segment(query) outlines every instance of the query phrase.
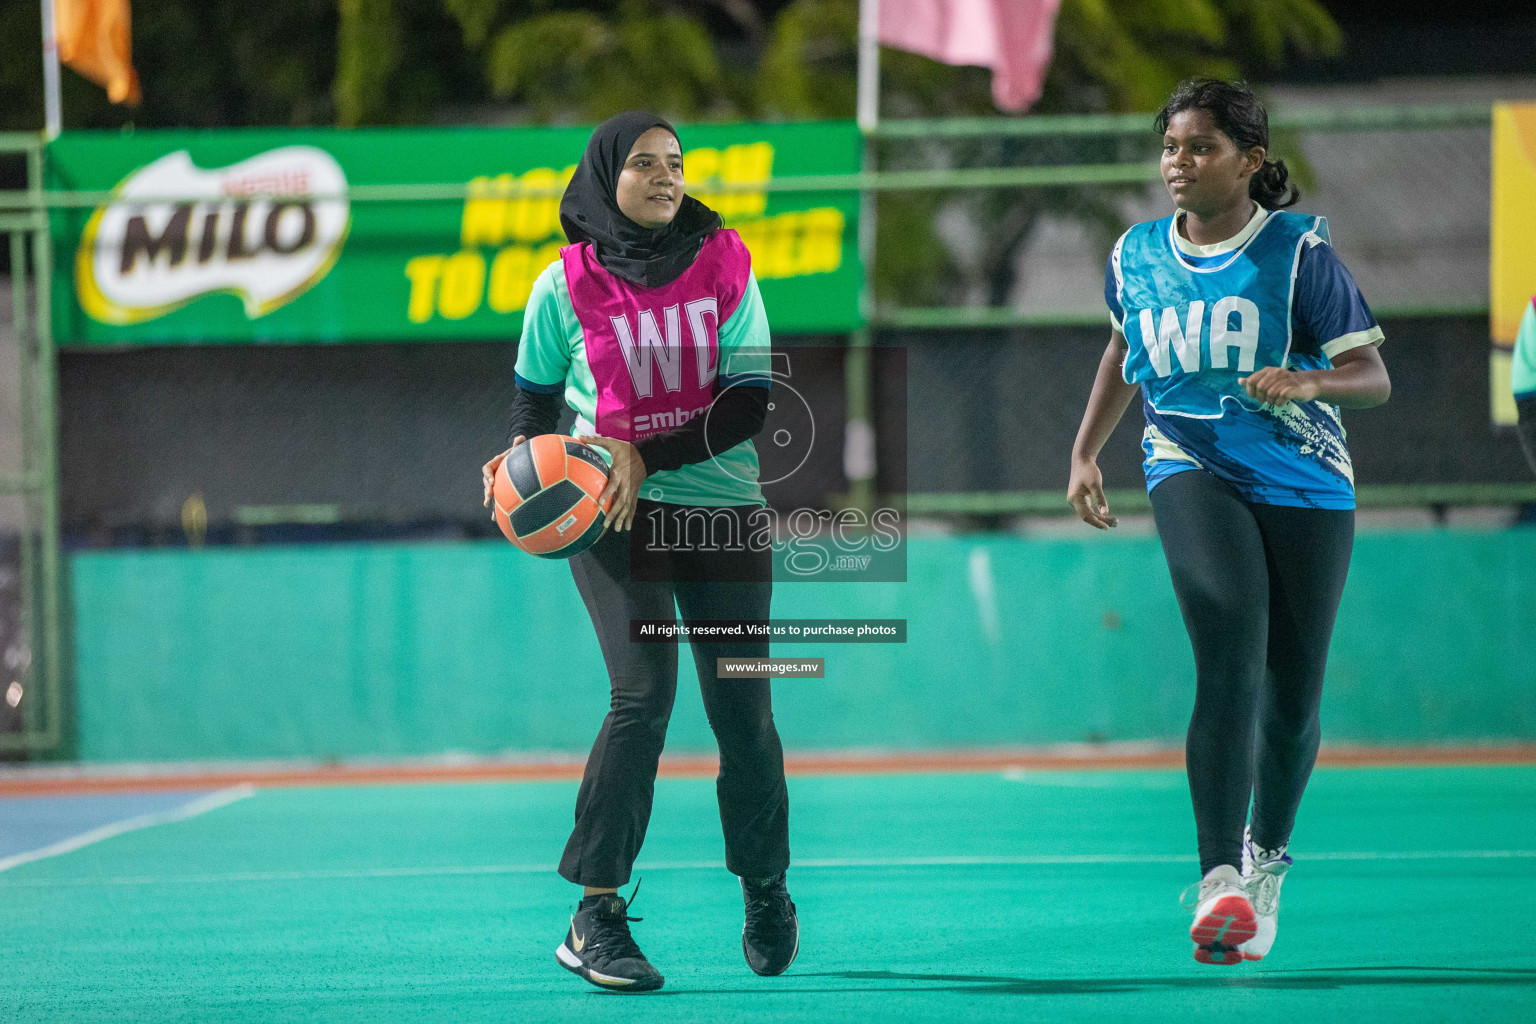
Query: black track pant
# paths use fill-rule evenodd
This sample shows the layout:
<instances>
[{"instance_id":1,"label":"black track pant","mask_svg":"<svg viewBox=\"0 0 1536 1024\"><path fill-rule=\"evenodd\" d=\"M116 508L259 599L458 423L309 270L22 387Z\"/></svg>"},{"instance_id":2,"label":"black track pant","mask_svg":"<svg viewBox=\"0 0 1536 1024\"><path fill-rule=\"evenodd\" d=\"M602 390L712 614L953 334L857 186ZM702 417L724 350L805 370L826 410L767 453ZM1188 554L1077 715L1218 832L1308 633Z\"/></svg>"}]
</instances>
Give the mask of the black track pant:
<instances>
[{"instance_id":1,"label":"black track pant","mask_svg":"<svg viewBox=\"0 0 1536 1024\"><path fill-rule=\"evenodd\" d=\"M1197 677L1196 702L1186 741L1187 772L1194 806L1202 874L1221 864L1240 865L1242 836L1252 800L1252 833L1256 845L1271 849L1286 843L1319 746L1319 706L1328 646L1347 572L1353 537L1354 512L1249 503L1209 472L1184 471L1157 484L1150 497L1177 598L1193 647Z\"/></svg>"},{"instance_id":2,"label":"black track pant","mask_svg":"<svg viewBox=\"0 0 1536 1024\"><path fill-rule=\"evenodd\" d=\"M674 603L684 619L768 620L771 594L771 551L657 551L657 514L677 515L689 510L641 500L631 532L606 534L594 547L570 560L573 576L595 626L611 683L611 705L589 756L576 804L575 827L560 862L559 873L571 882L594 887L617 887L626 883L645 836L652 805L654 782L677 687L677 643L631 642L631 620L675 620ZM781 744L772 716L769 679L716 679L716 658L768 657L768 641L691 642L706 712L721 753L717 789L728 870L742 877L767 877L788 867L788 801ZM733 511L741 517L755 510L750 507Z\"/></svg>"}]
</instances>

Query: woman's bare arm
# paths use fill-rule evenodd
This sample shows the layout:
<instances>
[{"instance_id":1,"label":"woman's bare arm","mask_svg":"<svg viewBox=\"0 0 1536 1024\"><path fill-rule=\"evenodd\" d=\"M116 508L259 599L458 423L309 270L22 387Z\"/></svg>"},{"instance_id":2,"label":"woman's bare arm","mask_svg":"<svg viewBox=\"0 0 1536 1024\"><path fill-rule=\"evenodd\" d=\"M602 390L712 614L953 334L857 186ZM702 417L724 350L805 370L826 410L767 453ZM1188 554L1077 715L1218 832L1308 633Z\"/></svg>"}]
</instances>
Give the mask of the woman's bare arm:
<instances>
[{"instance_id":1,"label":"woman's bare arm","mask_svg":"<svg viewBox=\"0 0 1536 1024\"><path fill-rule=\"evenodd\" d=\"M1119 422L1138 389L1137 385L1127 384L1122 377L1122 367L1128 348L1120 330L1114 330L1101 359L1087 406L1073 447L1068 498L1082 520L1103 530L1117 525L1117 519L1110 515L1103 491L1101 474L1096 463L1097 455Z\"/></svg>"}]
</instances>

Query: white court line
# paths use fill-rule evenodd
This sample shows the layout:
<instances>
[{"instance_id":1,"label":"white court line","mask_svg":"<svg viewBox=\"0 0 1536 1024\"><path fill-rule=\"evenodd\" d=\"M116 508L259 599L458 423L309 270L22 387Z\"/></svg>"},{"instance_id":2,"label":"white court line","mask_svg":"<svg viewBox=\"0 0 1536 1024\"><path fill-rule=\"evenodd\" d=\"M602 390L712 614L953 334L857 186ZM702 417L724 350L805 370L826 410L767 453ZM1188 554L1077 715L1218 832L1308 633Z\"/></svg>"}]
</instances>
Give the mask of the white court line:
<instances>
[{"instance_id":1,"label":"white court line","mask_svg":"<svg viewBox=\"0 0 1536 1024\"><path fill-rule=\"evenodd\" d=\"M970 856L868 859L860 858L828 858L795 860L792 864L797 867L865 867L1029 865L1087 865L1182 864L1197 860L1193 855L1139 855L1107 854L1096 855ZM1536 850L1464 850L1458 851L1328 852L1297 855L1304 861L1417 860L1462 859L1536 859Z\"/></svg>"},{"instance_id":2,"label":"white court line","mask_svg":"<svg viewBox=\"0 0 1536 1024\"><path fill-rule=\"evenodd\" d=\"M105 825L35 850L14 854L0 859L0 873L25 864L69 853L104 840L145 828L182 821L252 796L256 790L248 784L241 784L200 797L174 809L141 815Z\"/></svg>"},{"instance_id":3,"label":"white court line","mask_svg":"<svg viewBox=\"0 0 1536 1024\"><path fill-rule=\"evenodd\" d=\"M279 882L499 875L545 874L555 872L552 863L527 864L459 865L217 873L171 876L109 876L90 878L0 881L0 889L104 885L168 885L251 882ZM809 858L792 861L795 869L978 866L1039 866L1173 864L1190 865L1197 861L1192 855L1104 855L946 856L899 858ZM1391 860L1489 860L1536 859L1536 850L1458 850L1454 851L1327 852L1303 855L1305 862ZM635 865L635 873L677 870L724 870L724 861L674 861Z\"/></svg>"},{"instance_id":4,"label":"white court line","mask_svg":"<svg viewBox=\"0 0 1536 1024\"><path fill-rule=\"evenodd\" d=\"M1188 785L1182 773L1175 775L1161 771L1141 779L1127 780L1119 771L1112 776L1102 772L1082 774L1071 771L1051 771L1008 769L1001 774L1001 778L1006 782L1054 788L1124 789L1147 790L1183 790Z\"/></svg>"}]
</instances>

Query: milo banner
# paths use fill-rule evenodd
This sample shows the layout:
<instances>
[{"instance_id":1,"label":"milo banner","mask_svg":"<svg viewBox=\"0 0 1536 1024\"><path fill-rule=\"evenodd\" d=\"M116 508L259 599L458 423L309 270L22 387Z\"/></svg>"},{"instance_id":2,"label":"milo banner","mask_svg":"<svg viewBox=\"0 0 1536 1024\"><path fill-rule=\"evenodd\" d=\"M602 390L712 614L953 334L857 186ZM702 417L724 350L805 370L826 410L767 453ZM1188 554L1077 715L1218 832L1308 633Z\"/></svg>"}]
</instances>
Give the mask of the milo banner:
<instances>
[{"instance_id":1,"label":"milo banner","mask_svg":"<svg viewBox=\"0 0 1536 1024\"><path fill-rule=\"evenodd\" d=\"M512 129L354 130L68 133L48 146L49 189L111 192L112 200L92 209L58 209L52 222L59 269L54 297L55 332L60 345L515 339L533 280L564 244L555 194L570 177L590 131L585 127ZM770 193L757 188L775 177L857 172L860 140L851 122L782 125L693 126L683 130L688 191L718 210L749 246L771 322L778 333L843 332L858 326L857 198L850 192ZM398 198L412 185L461 186L469 198Z\"/></svg>"},{"instance_id":2,"label":"milo banner","mask_svg":"<svg viewBox=\"0 0 1536 1024\"><path fill-rule=\"evenodd\" d=\"M1491 332L1493 347L1491 361L1492 407L1494 423L1512 425L1518 420L1512 389L1512 354L1521 321L1536 296L1536 104L1495 104L1493 111L1493 162L1490 284Z\"/></svg>"}]
</instances>

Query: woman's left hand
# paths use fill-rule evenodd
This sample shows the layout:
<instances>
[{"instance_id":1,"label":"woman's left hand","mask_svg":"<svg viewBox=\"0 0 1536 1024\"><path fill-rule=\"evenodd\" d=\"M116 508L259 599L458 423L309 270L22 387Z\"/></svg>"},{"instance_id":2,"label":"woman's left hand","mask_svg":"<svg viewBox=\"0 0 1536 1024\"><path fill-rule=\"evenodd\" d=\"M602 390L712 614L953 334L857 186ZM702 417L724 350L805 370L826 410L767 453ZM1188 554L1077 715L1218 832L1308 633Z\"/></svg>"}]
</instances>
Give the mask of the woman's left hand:
<instances>
[{"instance_id":1,"label":"woman's left hand","mask_svg":"<svg viewBox=\"0 0 1536 1024\"><path fill-rule=\"evenodd\" d=\"M1238 381L1253 399L1275 406L1282 406L1292 401L1305 402L1317 399L1320 393L1320 386L1310 373L1292 371L1278 367L1265 367L1246 377L1239 377Z\"/></svg>"},{"instance_id":2,"label":"woman's left hand","mask_svg":"<svg viewBox=\"0 0 1536 1024\"><path fill-rule=\"evenodd\" d=\"M603 532L612 527L617 532L631 528L639 495L640 486L648 475L646 466L636 447L627 441L599 436L582 435L575 438L580 442L605 450L612 456L608 483L599 500L599 504L607 513Z\"/></svg>"}]
</instances>

